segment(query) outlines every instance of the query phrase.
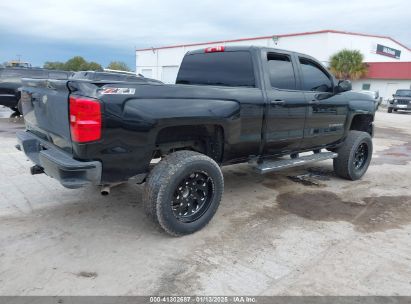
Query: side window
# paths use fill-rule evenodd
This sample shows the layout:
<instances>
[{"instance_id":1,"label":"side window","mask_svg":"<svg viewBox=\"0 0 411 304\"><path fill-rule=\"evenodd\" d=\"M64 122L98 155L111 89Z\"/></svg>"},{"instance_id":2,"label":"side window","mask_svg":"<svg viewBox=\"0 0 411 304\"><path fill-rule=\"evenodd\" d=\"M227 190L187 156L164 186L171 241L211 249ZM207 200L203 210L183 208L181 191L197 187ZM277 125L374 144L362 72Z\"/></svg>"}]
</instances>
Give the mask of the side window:
<instances>
[{"instance_id":1,"label":"side window","mask_svg":"<svg viewBox=\"0 0 411 304\"><path fill-rule=\"evenodd\" d=\"M296 86L295 77L292 63L289 56L283 54L269 53L267 55L268 64L270 79L271 86L275 88L282 89L286 89L295 90Z\"/></svg>"},{"instance_id":2,"label":"side window","mask_svg":"<svg viewBox=\"0 0 411 304\"><path fill-rule=\"evenodd\" d=\"M333 88L332 81L319 65L312 61L301 57L299 59L301 65L303 81L302 89L305 91L333 92Z\"/></svg>"}]
</instances>

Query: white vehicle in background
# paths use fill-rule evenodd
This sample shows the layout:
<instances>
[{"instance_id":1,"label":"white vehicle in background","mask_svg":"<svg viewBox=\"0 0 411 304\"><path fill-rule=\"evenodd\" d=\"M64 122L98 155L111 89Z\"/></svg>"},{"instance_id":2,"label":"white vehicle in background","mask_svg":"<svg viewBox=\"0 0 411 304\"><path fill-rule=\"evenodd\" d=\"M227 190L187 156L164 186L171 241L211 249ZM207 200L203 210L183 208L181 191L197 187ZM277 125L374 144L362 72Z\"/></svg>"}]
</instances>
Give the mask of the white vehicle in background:
<instances>
[{"instance_id":1,"label":"white vehicle in background","mask_svg":"<svg viewBox=\"0 0 411 304\"><path fill-rule=\"evenodd\" d=\"M382 101L382 100L379 95L379 92L377 91L364 90L360 90L359 93L362 93L371 96L376 102L376 111L380 105Z\"/></svg>"}]
</instances>

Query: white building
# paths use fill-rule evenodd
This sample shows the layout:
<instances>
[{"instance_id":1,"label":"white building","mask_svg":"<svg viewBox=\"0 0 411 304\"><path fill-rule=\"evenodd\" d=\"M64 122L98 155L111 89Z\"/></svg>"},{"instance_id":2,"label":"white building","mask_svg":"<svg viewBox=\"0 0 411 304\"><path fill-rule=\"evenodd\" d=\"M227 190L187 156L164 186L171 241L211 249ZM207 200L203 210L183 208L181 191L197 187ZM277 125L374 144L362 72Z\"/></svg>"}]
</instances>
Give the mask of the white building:
<instances>
[{"instance_id":1,"label":"white building","mask_svg":"<svg viewBox=\"0 0 411 304\"><path fill-rule=\"evenodd\" d=\"M369 72L366 78L353 82L353 90L359 90L364 89L378 91L383 98L389 97L397 88L411 88L411 49L390 37L332 30L323 30L321 31L289 34L209 42L141 49L136 49L136 71L144 76L157 79L167 83L174 83L182 60L186 52L197 49L223 45L227 46L250 45L271 47L299 52L313 56L327 66L330 56L343 49L359 50L364 56L364 61L369 64Z\"/></svg>"}]
</instances>

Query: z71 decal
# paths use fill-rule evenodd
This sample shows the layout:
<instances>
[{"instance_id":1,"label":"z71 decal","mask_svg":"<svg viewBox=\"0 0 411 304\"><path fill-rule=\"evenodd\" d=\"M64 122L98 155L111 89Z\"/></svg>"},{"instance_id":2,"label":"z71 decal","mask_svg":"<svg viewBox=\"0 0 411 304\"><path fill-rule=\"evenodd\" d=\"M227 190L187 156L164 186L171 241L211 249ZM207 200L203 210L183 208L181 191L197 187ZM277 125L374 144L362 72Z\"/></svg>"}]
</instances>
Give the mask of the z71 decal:
<instances>
[{"instance_id":1,"label":"z71 decal","mask_svg":"<svg viewBox=\"0 0 411 304\"><path fill-rule=\"evenodd\" d=\"M135 93L135 89L133 88L105 88L107 89L103 89L101 93L104 94L115 94L128 95L132 95Z\"/></svg>"}]
</instances>

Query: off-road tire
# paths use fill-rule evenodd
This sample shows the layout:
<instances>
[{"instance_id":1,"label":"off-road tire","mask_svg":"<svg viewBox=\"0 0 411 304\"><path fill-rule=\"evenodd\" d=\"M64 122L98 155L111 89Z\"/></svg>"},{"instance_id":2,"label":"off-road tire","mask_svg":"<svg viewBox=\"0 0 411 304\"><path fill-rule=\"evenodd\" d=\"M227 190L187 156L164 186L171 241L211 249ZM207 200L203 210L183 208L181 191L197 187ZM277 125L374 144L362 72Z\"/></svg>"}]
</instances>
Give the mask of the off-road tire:
<instances>
[{"instance_id":1,"label":"off-road tire","mask_svg":"<svg viewBox=\"0 0 411 304\"><path fill-rule=\"evenodd\" d=\"M144 187L143 198L144 207L147 214L169 234L175 236L180 236L196 232L206 226L214 215L219 205L223 193L224 185L223 176L219 166L214 160L207 156L193 151L177 151L167 156L156 165L150 173ZM182 181L193 172L204 172L211 179L212 189L208 206L199 218L191 222L183 222L176 217L172 208L172 202L174 198L174 194Z\"/></svg>"},{"instance_id":2,"label":"off-road tire","mask_svg":"<svg viewBox=\"0 0 411 304\"><path fill-rule=\"evenodd\" d=\"M393 109L389 107L388 107L387 111L388 113L392 113L392 111Z\"/></svg>"},{"instance_id":3,"label":"off-road tire","mask_svg":"<svg viewBox=\"0 0 411 304\"><path fill-rule=\"evenodd\" d=\"M361 178L366 172L371 161L373 148L372 139L368 133L360 131L356 131L352 130L349 133L344 142L335 152L338 153L338 157L333 159L333 164L335 173L339 176L346 179L351 180L357 180ZM356 168L355 162L356 158L355 155L360 147L366 147L367 151L367 155L364 162L360 168Z\"/></svg>"}]
</instances>

